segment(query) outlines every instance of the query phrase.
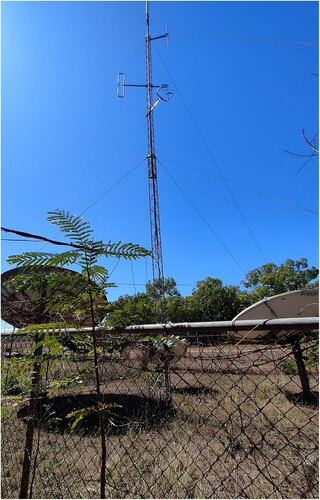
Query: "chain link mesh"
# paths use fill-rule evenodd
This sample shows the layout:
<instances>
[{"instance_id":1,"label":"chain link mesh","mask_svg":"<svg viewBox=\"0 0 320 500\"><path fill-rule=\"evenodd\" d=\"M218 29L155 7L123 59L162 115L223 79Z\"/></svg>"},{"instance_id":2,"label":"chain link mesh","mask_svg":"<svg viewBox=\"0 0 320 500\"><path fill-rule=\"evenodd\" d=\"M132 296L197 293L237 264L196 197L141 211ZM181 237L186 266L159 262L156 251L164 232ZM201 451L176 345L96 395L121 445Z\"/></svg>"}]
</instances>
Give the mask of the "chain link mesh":
<instances>
[{"instance_id":1,"label":"chain link mesh","mask_svg":"<svg viewBox=\"0 0 320 500\"><path fill-rule=\"evenodd\" d=\"M290 342L262 344L256 343L230 343L226 336L193 335L187 336L188 346L185 355L166 370L159 361L146 356L146 351L132 339L130 345L122 350L101 350L99 364L102 391L105 403L114 405L106 411L107 453L106 498L318 498L318 366L306 366L311 393L305 398ZM90 347L84 340L76 352L65 349L65 353L46 366L44 361L42 378L51 391L42 394L38 410L38 420L34 437L31 477L31 497L36 498L99 498L101 457L98 414L90 410L96 406L95 384ZM28 394L32 362L25 357L32 346L32 339L26 336L8 335L2 337L2 498L18 498L22 469L28 402L21 394ZM73 430L70 413L85 409L89 411ZM300 345L305 358L316 342L302 340ZM101 345L111 340L107 336L99 338Z\"/></svg>"}]
</instances>

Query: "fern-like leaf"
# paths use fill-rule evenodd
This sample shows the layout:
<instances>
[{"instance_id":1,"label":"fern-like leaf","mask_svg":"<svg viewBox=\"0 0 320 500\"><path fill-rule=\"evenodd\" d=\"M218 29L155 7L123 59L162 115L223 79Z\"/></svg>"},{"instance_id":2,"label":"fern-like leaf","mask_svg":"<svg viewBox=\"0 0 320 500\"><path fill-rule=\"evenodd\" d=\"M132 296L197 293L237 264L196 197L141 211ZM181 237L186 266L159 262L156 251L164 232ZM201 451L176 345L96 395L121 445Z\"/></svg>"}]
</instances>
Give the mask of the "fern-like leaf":
<instances>
[{"instance_id":1,"label":"fern-like leaf","mask_svg":"<svg viewBox=\"0 0 320 500\"><path fill-rule=\"evenodd\" d=\"M79 216L73 215L69 212L64 210L57 209L47 213L47 220L57 227L73 241L80 245L85 245L93 239L93 230L88 222Z\"/></svg>"},{"instance_id":2,"label":"fern-like leaf","mask_svg":"<svg viewBox=\"0 0 320 500\"><path fill-rule=\"evenodd\" d=\"M108 277L108 273L107 269L102 266L94 265L95 266L91 266L90 271L91 276L94 281L98 283L106 281Z\"/></svg>"},{"instance_id":3,"label":"fern-like leaf","mask_svg":"<svg viewBox=\"0 0 320 500\"><path fill-rule=\"evenodd\" d=\"M104 255L109 256L114 256L119 258L121 257L125 259L132 259L134 260L143 257L151 255L151 252L143 247L137 244L127 243L122 243L122 240L114 243L109 242L105 245L104 250Z\"/></svg>"},{"instance_id":4,"label":"fern-like leaf","mask_svg":"<svg viewBox=\"0 0 320 500\"><path fill-rule=\"evenodd\" d=\"M32 324L19 329L16 333L19 334L26 334L31 336L44 334L48 334L50 333L56 335L60 335L64 333L67 329L76 327L75 323L67 322L49 322L51 323Z\"/></svg>"},{"instance_id":5,"label":"fern-like leaf","mask_svg":"<svg viewBox=\"0 0 320 500\"><path fill-rule=\"evenodd\" d=\"M59 253L39 252L27 252L20 254L16 255L12 255L8 257L7 262L12 265L22 266L26 268L30 267L43 266L63 266L68 264L72 264L76 262L78 258L78 251L68 251L58 254Z\"/></svg>"}]
</instances>

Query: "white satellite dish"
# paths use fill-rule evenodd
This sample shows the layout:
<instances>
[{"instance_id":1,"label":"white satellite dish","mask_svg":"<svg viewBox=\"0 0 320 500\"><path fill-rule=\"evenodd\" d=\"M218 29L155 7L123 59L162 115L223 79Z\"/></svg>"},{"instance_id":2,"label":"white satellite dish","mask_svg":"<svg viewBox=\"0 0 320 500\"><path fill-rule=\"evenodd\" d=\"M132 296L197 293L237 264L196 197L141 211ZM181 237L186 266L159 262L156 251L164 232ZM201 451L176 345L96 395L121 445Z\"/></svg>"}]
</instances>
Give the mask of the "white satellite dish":
<instances>
[{"instance_id":1,"label":"white satellite dish","mask_svg":"<svg viewBox=\"0 0 320 500\"><path fill-rule=\"evenodd\" d=\"M252 305L238 314L232 321L243 320L286 318L309 317L319 317L319 289L304 289L284 293L267 298ZM292 331L284 330L280 331L268 330L259 330L259 326L250 331L232 332L228 332L229 337L233 339L255 340L265 340L278 339L296 334L296 330Z\"/></svg>"}]
</instances>

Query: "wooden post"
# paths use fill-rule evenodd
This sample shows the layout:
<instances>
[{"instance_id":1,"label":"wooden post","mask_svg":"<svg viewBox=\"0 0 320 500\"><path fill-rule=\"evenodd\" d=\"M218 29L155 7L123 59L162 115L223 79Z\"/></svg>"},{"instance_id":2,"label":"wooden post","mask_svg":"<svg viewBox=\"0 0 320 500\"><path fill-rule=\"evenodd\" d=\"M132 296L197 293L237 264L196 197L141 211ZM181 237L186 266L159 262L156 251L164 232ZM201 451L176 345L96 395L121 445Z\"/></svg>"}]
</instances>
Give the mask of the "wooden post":
<instances>
[{"instance_id":1,"label":"wooden post","mask_svg":"<svg viewBox=\"0 0 320 500\"><path fill-rule=\"evenodd\" d=\"M28 494L32 457L34 433L38 418L38 413L37 415L40 394L41 372L41 366L42 360L41 360L43 348L42 343L36 347L34 354L34 359L31 383L30 397L28 413L24 451L24 455L22 469L19 498L24 499L29 498ZM37 333L35 336L35 346L45 337L42 335Z\"/></svg>"},{"instance_id":2,"label":"wooden post","mask_svg":"<svg viewBox=\"0 0 320 500\"><path fill-rule=\"evenodd\" d=\"M299 340L297 339L292 341L292 348L294 356L297 366L298 372L300 379L302 388L303 396L306 400L311 400L313 394L310 387L308 376L303 359L302 352Z\"/></svg>"}]
</instances>

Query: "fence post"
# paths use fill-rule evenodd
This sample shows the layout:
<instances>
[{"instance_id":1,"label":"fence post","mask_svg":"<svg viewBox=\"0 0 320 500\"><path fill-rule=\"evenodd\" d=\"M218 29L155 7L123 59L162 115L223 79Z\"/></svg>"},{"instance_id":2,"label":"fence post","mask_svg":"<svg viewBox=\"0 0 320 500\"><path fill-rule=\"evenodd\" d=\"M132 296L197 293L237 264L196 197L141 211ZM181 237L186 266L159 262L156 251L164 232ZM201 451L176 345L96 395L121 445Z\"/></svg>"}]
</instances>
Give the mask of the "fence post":
<instances>
[{"instance_id":1,"label":"fence post","mask_svg":"<svg viewBox=\"0 0 320 500\"><path fill-rule=\"evenodd\" d=\"M294 339L292 342L292 348L294 356L297 366L298 372L300 379L302 388L303 396L306 400L310 400L312 397L312 390L311 392L308 376L303 359L300 343L298 339Z\"/></svg>"},{"instance_id":2,"label":"fence post","mask_svg":"<svg viewBox=\"0 0 320 500\"><path fill-rule=\"evenodd\" d=\"M34 351L34 359L32 376L31 380L30 399L29 403L28 416L25 439L23 464L22 465L22 471L19 498L24 499L29 498L28 494L30 475L33 446L34 432L38 417L37 413L40 393L41 371L41 360L43 349L42 344L38 345L39 342L44 339L43 335L36 333L35 338L35 345L37 346Z\"/></svg>"}]
</instances>

